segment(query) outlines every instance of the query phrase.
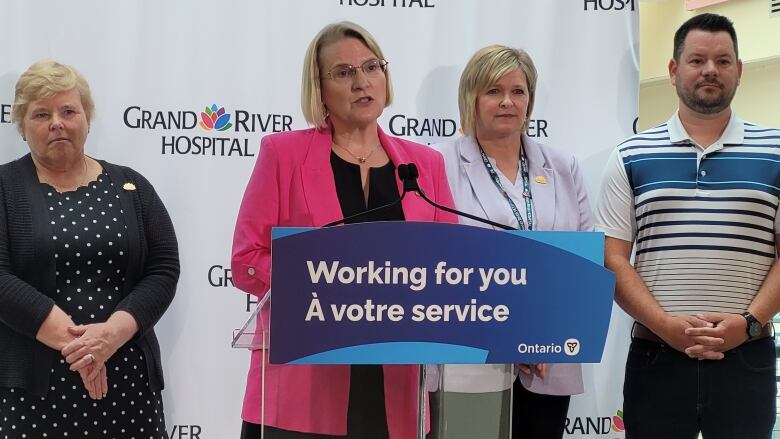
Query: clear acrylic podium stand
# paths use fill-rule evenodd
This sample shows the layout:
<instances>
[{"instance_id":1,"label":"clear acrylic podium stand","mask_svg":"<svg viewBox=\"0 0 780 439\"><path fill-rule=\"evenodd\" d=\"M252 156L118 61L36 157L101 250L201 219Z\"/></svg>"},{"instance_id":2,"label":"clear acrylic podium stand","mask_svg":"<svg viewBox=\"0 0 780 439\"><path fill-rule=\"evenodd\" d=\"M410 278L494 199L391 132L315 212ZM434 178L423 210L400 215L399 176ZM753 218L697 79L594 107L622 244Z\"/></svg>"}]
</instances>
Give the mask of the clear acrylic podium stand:
<instances>
[{"instance_id":1,"label":"clear acrylic podium stand","mask_svg":"<svg viewBox=\"0 0 780 439\"><path fill-rule=\"evenodd\" d=\"M254 350L260 349L265 350L268 346L268 338L270 325L270 321L266 320L265 316L268 312L268 304L270 297L270 289L267 294L262 298L249 318L242 328L233 331L233 338L231 344L231 348L240 348Z\"/></svg>"},{"instance_id":2,"label":"clear acrylic podium stand","mask_svg":"<svg viewBox=\"0 0 780 439\"><path fill-rule=\"evenodd\" d=\"M431 439L468 439L477 437L481 439L508 439L512 437L512 385L515 375L512 365L447 365L429 366L429 390L436 390L430 393L432 410L431 429ZM430 385L434 376L438 376L438 385Z\"/></svg>"},{"instance_id":3,"label":"clear acrylic podium stand","mask_svg":"<svg viewBox=\"0 0 780 439\"><path fill-rule=\"evenodd\" d=\"M419 387L416 403L418 408L417 439L471 439L475 437L482 439L510 439L511 434L512 383L515 376L512 365L421 365ZM263 298L242 328L234 330L231 346L238 349L260 350L267 351L270 346L269 292ZM266 370L264 362L261 371L261 380L265 382ZM265 425L265 410L261 410L260 424ZM426 416L430 416L430 431L426 433ZM260 405L266 399L262 391ZM424 401L427 393L429 405ZM261 428L261 439L265 429ZM430 415L426 414L430 406Z\"/></svg>"},{"instance_id":4,"label":"clear acrylic podium stand","mask_svg":"<svg viewBox=\"0 0 780 439\"><path fill-rule=\"evenodd\" d=\"M268 351L270 338L269 337L270 320L268 318L270 293L270 289L256 307L249 318L241 329L234 329L231 347L237 349L247 349L251 351L257 350ZM261 382L263 383L260 404L264 408L265 394L266 368L266 362L263 360L261 370ZM261 424L261 439L265 438L265 410L261 408L260 426ZM264 351L263 356L267 358L267 353Z\"/></svg>"}]
</instances>

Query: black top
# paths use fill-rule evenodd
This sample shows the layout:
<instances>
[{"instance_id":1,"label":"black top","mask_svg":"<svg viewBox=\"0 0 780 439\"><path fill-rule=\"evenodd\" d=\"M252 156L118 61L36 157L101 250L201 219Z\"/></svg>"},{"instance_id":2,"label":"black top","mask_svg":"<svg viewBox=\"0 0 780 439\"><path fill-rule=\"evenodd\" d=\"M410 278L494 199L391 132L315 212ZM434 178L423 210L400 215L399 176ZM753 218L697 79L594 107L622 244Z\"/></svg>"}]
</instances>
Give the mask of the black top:
<instances>
[{"instance_id":1,"label":"black top","mask_svg":"<svg viewBox=\"0 0 780 439\"><path fill-rule=\"evenodd\" d=\"M43 396L47 393L51 364L60 354L35 340L37 332L54 305L56 296L56 274L55 251L45 194L41 189L30 154L0 167L0 353L0 387L20 387L35 395ZM151 389L157 390L163 387L159 347L153 328L173 299L179 275L178 247L172 223L164 206L149 182L132 169L100 161L102 167L116 185L124 222L127 226L127 261L125 279L119 289L120 299L114 311L123 310L131 314L139 325L139 331L132 341L145 354Z\"/></svg>"},{"instance_id":2,"label":"black top","mask_svg":"<svg viewBox=\"0 0 780 439\"><path fill-rule=\"evenodd\" d=\"M381 365L351 365L350 370L350 388L348 400L347 439L362 438L385 439L389 437L384 400L384 373ZM366 205L360 172L360 166L346 161L331 152L330 160L333 171L337 195L344 218L367 210L389 204L399 199L399 192L395 177L395 166L391 161L379 168L368 168L368 205ZM401 203L397 204L346 222L351 223L381 221L404 221L404 216ZM298 438L313 438L314 435L301 434Z\"/></svg>"},{"instance_id":3,"label":"black top","mask_svg":"<svg viewBox=\"0 0 780 439\"><path fill-rule=\"evenodd\" d=\"M359 165L347 162L331 151L330 159L335 181L336 190L343 216L347 217L374 208L394 202L400 197L395 177L395 166L391 161L382 167L374 168L369 168L368 180L369 186L368 205L366 205L362 185ZM405 219L401 204L399 203L393 206L346 222L351 223L381 221L401 221Z\"/></svg>"}]
</instances>

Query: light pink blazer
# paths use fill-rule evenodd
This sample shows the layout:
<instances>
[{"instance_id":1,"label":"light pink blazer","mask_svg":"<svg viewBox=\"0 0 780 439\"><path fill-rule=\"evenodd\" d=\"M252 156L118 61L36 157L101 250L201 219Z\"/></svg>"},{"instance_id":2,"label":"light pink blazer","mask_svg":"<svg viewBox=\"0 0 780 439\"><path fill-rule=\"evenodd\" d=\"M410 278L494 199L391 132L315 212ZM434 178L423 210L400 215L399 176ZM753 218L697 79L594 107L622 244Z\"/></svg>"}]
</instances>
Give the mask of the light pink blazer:
<instances>
[{"instance_id":1,"label":"light pink blazer","mask_svg":"<svg viewBox=\"0 0 780 439\"><path fill-rule=\"evenodd\" d=\"M582 231L593 231L593 220L584 182L575 157L568 153L541 145L524 134L523 145L528 161L536 220L535 230ZM500 222L509 208L506 201L497 190L483 163L476 140L473 136L463 136L453 141L433 146L443 154L450 187L458 209L485 218ZM524 387L535 393L555 395L570 395L583 393L584 389L580 364L562 364L548 364L545 379L520 372L519 378ZM469 366L445 367L445 390L449 381L458 391L475 392L494 391L511 386L511 382L506 382L500 369L481 365ZM485 225L463 217L459 221L464 224L486 227ZM543 177L540 182L536 177ZM446 372L449 367L452 373Z\"/></svg>"},{"instance_id":2,"label":"light pink blazer","mask_svg":"<svg viewBox=\"0 0 780 439\"><path fill-rule=\"evenodd\" d=\"M332 136L330 128L320 130L312 129L272 134L262 139L260 152L241 204L233 240L232 270L235 286L258 297L264 295L271 285L270 274L271 229L275 226L318 226L343 218L330 162ZM265 424L288 430L333 435L346 435L350 366L275 365L266 363ZM383 365L385 401L390 439L415 438L418 366ZM419 184L430 198L449 207L453 205L441 154L427 147L387 135L378 127L378 134L385 151L395 165L414 162L420 170ZM261 420L261 368L264 358L262 350L253 351L243 406L242 419L259 424ZM402 207L407 221L458 222L454 215L435 209L413 193L403 199ZM402 190L402 182L396 178L400 194Z\"/></svg>"}]
</instances>

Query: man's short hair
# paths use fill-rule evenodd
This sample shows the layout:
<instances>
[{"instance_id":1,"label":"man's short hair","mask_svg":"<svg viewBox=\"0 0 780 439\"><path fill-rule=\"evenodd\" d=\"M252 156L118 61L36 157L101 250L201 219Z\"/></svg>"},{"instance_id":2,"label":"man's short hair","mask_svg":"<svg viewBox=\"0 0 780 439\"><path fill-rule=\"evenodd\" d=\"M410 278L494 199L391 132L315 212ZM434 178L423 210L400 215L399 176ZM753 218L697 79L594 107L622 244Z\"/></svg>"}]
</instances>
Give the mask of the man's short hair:
<instances>
[{"instance_id":1,"label":"man's short hair","mask_svg":"<svg viewBox=\"0 0 780 439\"><path fill-rule=\"evenodd\" d=\"M733 44L736 57L739 58L738 52L737 35L732 21L726 17L716 14L706 13L694 16L681 25L674 35L674 43L673 56L675 61L679 61L684 48L684 42L689 32L693 30L700 30L710 32L727 32L731 37Z\"/></svg>"}]
</instances>

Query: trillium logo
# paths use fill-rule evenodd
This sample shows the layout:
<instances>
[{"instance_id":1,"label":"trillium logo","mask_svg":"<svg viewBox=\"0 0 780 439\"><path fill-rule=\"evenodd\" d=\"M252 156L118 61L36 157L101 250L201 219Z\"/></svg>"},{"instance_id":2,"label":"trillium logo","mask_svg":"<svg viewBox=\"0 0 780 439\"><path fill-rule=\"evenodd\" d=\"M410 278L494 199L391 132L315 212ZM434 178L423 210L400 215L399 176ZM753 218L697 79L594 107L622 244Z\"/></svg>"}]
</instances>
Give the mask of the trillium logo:
<instances>
[{"instance_id":1,"label":"trillium logo","mask_svg":"<svg viewBox=\"0 0 780 439\"><path fill-rule=\"evenodd\" d=\"M207 132L212 130L225 131L229 129L233 126L230 122L230 114L225 112L224 107L219 107L215 104L212 104L211 107L206 106L205 111L200 113L201 120L199 124L202 129Z\"/></svg>"},{"instance_id":2,"label":"trillium logo","mask_svg":"<svg viewBox=\"0 0 780 439\"><path fill-rule=\"evenodd\" d=\"M580 350L580 343L577 339L571 338L564 341L564 353L570 356L573 356L578 354Z\"/></svg>"}]
</instances>

